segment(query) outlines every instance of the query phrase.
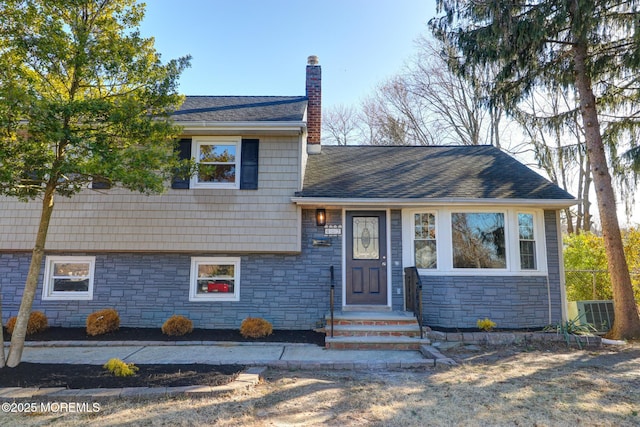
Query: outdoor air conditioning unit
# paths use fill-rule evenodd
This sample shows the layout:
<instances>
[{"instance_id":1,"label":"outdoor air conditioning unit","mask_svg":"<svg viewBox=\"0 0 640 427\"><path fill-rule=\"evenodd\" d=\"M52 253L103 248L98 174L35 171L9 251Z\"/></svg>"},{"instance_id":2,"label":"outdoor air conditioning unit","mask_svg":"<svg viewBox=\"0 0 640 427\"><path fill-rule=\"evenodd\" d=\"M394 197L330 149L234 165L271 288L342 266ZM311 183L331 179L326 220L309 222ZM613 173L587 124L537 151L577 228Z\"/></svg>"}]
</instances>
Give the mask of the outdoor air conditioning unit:
<instances>
[{"instance_id":1,"label":"outdoor air conditioning unit","mask_svg":"<svg viewBox=\"0 0 640 427\"><path fill-rule=\"evenodd\" d=\"M614 309L612 300L587 300L583 301L572 301L568 302L568 314L569 320L578 319L580 324L591 324L600 333L607 333L612 326L614 319Z\"/></svg>"}]
</instances>

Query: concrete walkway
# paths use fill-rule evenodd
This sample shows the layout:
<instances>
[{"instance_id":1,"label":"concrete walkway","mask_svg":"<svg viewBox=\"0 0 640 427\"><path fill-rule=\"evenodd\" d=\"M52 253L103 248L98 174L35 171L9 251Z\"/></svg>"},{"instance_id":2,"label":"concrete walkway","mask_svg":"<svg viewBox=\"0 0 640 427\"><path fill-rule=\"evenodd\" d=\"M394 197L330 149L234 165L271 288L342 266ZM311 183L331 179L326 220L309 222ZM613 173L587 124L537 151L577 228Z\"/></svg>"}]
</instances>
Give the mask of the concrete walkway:
<instances>
[{"instance_id":1,"label":"concrete walkway","mask_svg":"<svg viewBox=\"0 0 640 427\"><path fill-rule=\"evenodd\" d=\"M389 369L431 367L439 363L448 364L452 362L432 347L426 345L419 351L365 350L330 350L310 344L213 342L145 342L127 341L117 342L51 341L47 342L27 342L23 354L22 361L36 363L66 363L102 365L112 358L118 358L128 363L141 364L167 364L196 363L216 365L237 364L250 367L233 382L224 386L215 387L196 385L185 387L154 387L71 390L63 388L22 388L14 387L0 388L0 401L20 399L54 400L64 398L85 398L89 399L150 396L220 394L257 384L267 367L291 369Z\"/></svg>"},{"instance_id":2,"label":"concrete walkway","mask_svg":"<svg viewBox=\"0 0 640 427\"><path fill-rule=\"evenodd\" d=\"M24 350L22 361L37 363L73 363L102 365L112 358L118 358L126 362L137 364L161 364L196 363L216 365L221 364L235 364L295 369L310 369L321 368L332 369L413 368L425 366L433 366L436 361L432 358L427 358L419 351L365 350L330 350L311 344L267 343L207 342L137 342L133 341L111 342L57 342L28 343Z\"/></svg>"}]
</instances>

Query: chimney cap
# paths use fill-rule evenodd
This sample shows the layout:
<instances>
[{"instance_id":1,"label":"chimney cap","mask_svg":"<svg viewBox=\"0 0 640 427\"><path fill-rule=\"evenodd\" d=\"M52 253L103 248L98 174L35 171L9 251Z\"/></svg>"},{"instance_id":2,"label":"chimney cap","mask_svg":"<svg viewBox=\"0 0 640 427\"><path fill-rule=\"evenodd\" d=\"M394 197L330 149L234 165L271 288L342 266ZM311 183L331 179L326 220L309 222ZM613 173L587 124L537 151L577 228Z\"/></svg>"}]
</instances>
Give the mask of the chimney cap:
<instances>
[{"instance_id":1,"label":"chimney cap","mask_svg":"<svg viewBox=\"0 0 640 427\"><path fill-rule=\"evenodd\" d=\"M314 55L312 55L308 57L307 62L308 65L318 65L319 61L319 60L318 56Z\"/></svg>"}]
</instances>

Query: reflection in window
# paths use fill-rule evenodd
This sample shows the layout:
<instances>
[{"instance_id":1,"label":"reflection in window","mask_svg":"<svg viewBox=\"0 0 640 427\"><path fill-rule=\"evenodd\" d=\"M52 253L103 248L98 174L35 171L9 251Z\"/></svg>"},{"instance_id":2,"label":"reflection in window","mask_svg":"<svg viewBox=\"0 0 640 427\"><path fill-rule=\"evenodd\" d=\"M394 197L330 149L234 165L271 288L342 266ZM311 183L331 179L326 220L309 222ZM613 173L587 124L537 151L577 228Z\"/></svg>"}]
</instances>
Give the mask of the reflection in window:
<instances>
[{"instance_id":1,"label":"reflection in window","mask_svg":"<svg viewBox=\"0 0 640 427\"><path fill-rule=\"evenodd\" d=\"M198 265L197 292L198 294L217 293L234 293L234 288L235 266L233 265L207 264L203 263Z\"/></svg>"},{"instance_id":2,"label":"reflection in window","mask_svg":"<svg viewBox=\"0 0 640 427\"><path fill-rule=\"evenodd\" d=\"M43 296L43 300L91 300L93 296L93 276L95 261L95 257L48 256L46 260L44 277Z\"/></svg>"},{"instance_id":3,"label":"reflection in window","mask_svg":"<svg viewBox=\"0 0 640 427\"><path fill-rule=\"evenodd\" d=\"M533 216L532 214L526 214L520 213L518 216L519 240L520 258L521 269L526 270L535 270L536 268L535 244Z\"/></svg>"},{"instance_id":4,"label":"reflection in window","mask_svg":"<svg viewBox=\"0 0 640 427\"><path fill-rule=\"evenodd\" d=\"M236 174L236 145L199 144L197 156L198 168L197 179L198 183L234 183Z\"/></svg>"},{"instance_id":5,"label":"reflection in window","mask_svg":"<svg viewBox=\"0 0 640 427\"><path fill-rule=\"evenodd\" d=\"M451 213L452 226L453 268L506 269L505 230L504 213Z\"/></svg>"},{"instance_id":6,"label":"reflection in window","mask_svg":"<svg viewBox=\"0 0 640 427\"><path fill-rule=\"evenodd\" d=\"M76 291L87 292L89 287L90 269L90 263L77 263L53 262L53 274L52 278L53 282L53 292L59 292Z\"/></svg>"},{"instance_id":7,"label":"reflection in window","mask_svg":"<svg viewBox=\"0 0 640 427\"><path fill-rule=\"evenodd\" d=\"M416 213L414 216L414 244L415 264L416 268L433 269L437 268L436 235L435 215L431 213Z\"/></svg>"},{"instance_id":8,"label":"reflection in window","mask_svg":"<svg viewBox=\"0 0 640 427\"><path fill-rule=\"evenodd\" d=\"M240 258L226 257L211 258L209 257L192 257L191 274L190 301L205 301L209 300L234 301L239 301L239 288Z\"/></svg>"}]
</instances>

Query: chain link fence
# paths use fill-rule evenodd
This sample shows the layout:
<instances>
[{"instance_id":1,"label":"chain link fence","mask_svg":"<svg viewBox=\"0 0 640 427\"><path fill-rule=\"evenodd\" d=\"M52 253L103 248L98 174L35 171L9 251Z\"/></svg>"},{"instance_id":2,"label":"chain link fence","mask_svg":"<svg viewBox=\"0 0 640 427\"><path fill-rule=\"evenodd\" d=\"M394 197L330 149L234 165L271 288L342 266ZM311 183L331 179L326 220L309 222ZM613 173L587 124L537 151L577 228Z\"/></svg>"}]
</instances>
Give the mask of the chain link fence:
<instances>
[{"instance_id":1,"label":"chain link fence","mask_svg":"<svg viewBox=\"0 0 640 427\"><path fill-rule=\"evenodd\" d=\"M593 300L608 300L612 299L612 288L608 270L566 270L565 281L566 279L567 297L568 301ZM640 271L634 271L630 273L636 301L640 303Z\"/></svg>"}]
</instances>

